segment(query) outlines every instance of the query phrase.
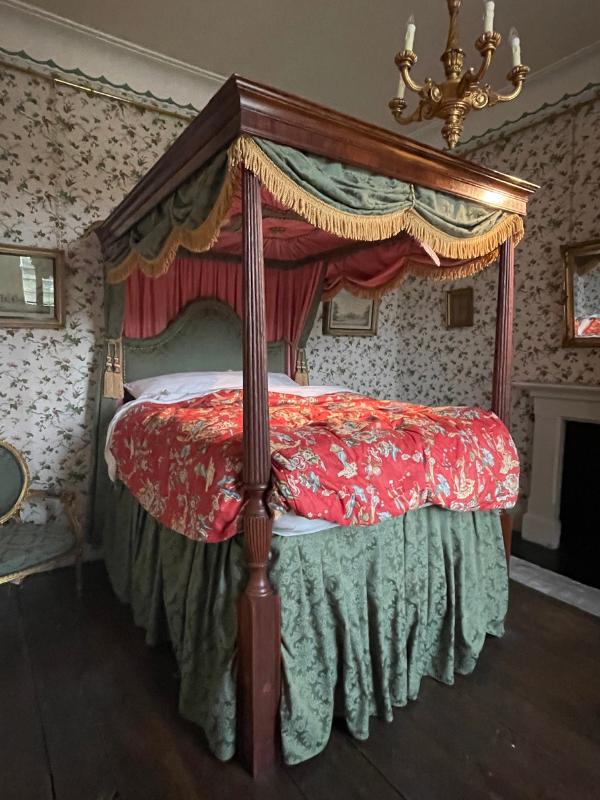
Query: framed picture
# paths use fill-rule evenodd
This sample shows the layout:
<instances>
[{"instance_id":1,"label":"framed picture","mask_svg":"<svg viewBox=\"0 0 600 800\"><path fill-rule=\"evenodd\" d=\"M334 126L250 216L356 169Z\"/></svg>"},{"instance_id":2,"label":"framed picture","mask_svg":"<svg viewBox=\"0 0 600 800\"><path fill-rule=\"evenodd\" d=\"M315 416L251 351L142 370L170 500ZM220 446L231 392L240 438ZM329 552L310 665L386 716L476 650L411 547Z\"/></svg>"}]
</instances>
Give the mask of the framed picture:
<instances>
[{"instance_id":1,"label":"framed picture","mask_svg":"<svg viewBox=\"0 0 600 800\"><path fill-rule=\"evenodd\" d=\"M373 336L377 334L377 330L379 306L379 300L356 297L345 290L341 290L332 300L324 303L323 312L323 333L327 335L342 336Z\"/></svg>"},{"instance_id":2,"label":"framed picture","mask_svg":"<svg viewBox=\"0 0 600 800\"><path fill-rule=\"evenodd\" d=\"M561 246L565 269L564 278L565 282L564 315L566 326L562 347L600 347L600 240Z\"/></svg>"},{"instance_id":3,"label":"framed picture","mask_svg":"<svg viewBox=\"0 0 600 800\"><path fill-rule=\"evenodd\" d=\"M0 328L60 328L64 326L64 265L61 251L6 245L0 245Z\"/></svg>"},{"instance_id":4,"label":"framed picture","mask_svg":"<svg viewBox=\"0 0 600 800\"><path fill-rule=\"evenodd\" d=\"M473 290L472 286L467 288L457 289L446 292L446 327L451 328L467 327L474 325L474 311Z\"/></svg>"}]
</instances>

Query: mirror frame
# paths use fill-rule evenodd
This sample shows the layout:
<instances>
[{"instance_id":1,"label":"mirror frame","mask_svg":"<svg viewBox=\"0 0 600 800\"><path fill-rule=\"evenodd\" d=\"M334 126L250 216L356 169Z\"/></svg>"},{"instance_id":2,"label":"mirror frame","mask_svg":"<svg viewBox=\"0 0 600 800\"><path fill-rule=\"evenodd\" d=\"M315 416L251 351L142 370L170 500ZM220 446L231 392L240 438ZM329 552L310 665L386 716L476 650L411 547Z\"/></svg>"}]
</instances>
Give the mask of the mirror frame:
<instances>
[{"instance_id":1,"label":"mirror frame","mask_svg":"<svg viewBox=\"0 0 600 800\"><path fill-rule=\"evenodd\" d=\"M4 449L8 451L13 455L20 466L23 478L23 483L19 495L12 508L8 510L5 514L0 516L0 525L2 525L18 514L27 497L30 486L30 475L27 463L22 453L13 445L6 441L0 439L0 449Z\"/></svg>"},{"instance_id":2,"label":"mirror frame","mask_svg":"<svg viewBox=\"0 0 600 800\"><path fill-rule=\"evenodd\" d=\"M3 317L0 311L0 328L5 329L33 328L48 329L62 329L65 324L65 275L63 255L62 251L6 244L0 244L0 254L22 256L43 257L52 259L54 263L54 316L45 318L40 315L40 319L20 317Z\"/></svg>"},{"instance_id":3,"label":"mirror frame","mask_svg":"<svg viewBox=\"0 0 600 800\"><path fill-rule=\"evenodd\" d=\"M600 347L600 336L591 337L577 336L575 330L574 299L574 289L575 257L580 254L597 251L600 253L600 239L560 246L564 264L564 306L565 334L563 340L563 347Z\"/></svg>"}]
</instances>

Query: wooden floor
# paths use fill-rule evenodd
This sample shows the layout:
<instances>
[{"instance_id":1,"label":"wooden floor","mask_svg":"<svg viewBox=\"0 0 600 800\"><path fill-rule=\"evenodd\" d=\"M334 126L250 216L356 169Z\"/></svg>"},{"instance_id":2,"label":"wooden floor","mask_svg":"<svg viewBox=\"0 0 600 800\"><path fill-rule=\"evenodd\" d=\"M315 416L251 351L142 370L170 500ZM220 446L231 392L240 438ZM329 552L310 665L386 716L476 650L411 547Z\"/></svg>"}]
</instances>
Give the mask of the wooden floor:
<instances>
[{"instance_id":1,"label":"wooden floor","mask_svg":"<svg viewBox=\"0 0 600 800\"><path fill-rule=\"evenodd\" d=\"M113 597L101 564L86 566L84 599L76 600L73 572L69 569L30 578L20 588L0 585L0 797L4 800L181 800L245 798L292 800L299 798L442 800L478 798L552 798L574 800L600 797L600 620L514 583L508 631L503 640L489 640L474 675L458 678L453 689L426 679L418 701L398 710L393 725L374 720L369 741L356 742L337 726L325 753L302 766L278 769L267 778L252 782L237 763L222 764L210 756L196 728L178 717L176 668L169 650L148 648L126 609Z\"/></svg>"}]
</instances>

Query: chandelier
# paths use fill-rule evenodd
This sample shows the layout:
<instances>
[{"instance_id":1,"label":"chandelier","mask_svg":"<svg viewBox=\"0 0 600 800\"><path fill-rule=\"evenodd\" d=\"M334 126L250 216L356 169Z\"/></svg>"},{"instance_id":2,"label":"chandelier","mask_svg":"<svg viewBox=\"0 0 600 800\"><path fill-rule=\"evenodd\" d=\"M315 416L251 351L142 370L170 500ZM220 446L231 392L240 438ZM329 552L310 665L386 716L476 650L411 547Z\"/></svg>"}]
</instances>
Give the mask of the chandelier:
<instances>
[{"instance_id":1,"label":"chandelier","mask_svg":"<svg viewBox=\"0 0 600 800\"><path fill-rule=\"evenodd\" d=\"M444 120L442 134L451 150L459 141L466 116L472 109L477 110L513 100L520 94L530 68L521 64L520 40L514 27L510 33L513 66L506 77L515 88L508 94L501 94L493 90L488 83L483 83L501 39L501 35L493 30L494 0L484 0L484 31L474 44L483 60L478 71L470 68L463 72L465 53L460 47L458 32L458 15L463 0L447 0L450 19L447 46L441 57L444 67L446 80L438 84L428 77L422 85L415 82L410 73L417 60L413 47L416 28L412 14L408 21L403 50L396 55L395 62L400 72L400 76L397 96L388 103L396 122L404 125L419 121L440 118ZM407 105L404 98L406 87L420 96L419 105L410 116L403 116Z\"/></svg>"}]
</instances>

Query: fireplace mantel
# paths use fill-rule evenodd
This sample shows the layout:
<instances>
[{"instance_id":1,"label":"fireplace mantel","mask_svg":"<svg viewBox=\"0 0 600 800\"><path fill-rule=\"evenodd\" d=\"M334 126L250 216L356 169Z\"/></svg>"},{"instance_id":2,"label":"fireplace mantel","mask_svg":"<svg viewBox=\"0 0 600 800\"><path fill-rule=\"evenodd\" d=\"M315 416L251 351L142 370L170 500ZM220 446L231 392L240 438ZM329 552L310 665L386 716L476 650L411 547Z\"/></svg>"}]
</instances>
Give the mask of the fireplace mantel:
<instances>
[{"instance_id":1,"label":"fireplace mantel","mask_svg":"<svg viewBox=\"0 0 600 800\"><path fill-rule=\"evenodd\" d=\"M531 485L527 511L523 517L522 526L522 538L553 548L559 547L561 529L560 518L560 509L565 422L571 420L600 423L600 387L580 384L555 384L515 381L514 387L531 395L534 401L534 428Z\"/></svg>"}]
</instances>

